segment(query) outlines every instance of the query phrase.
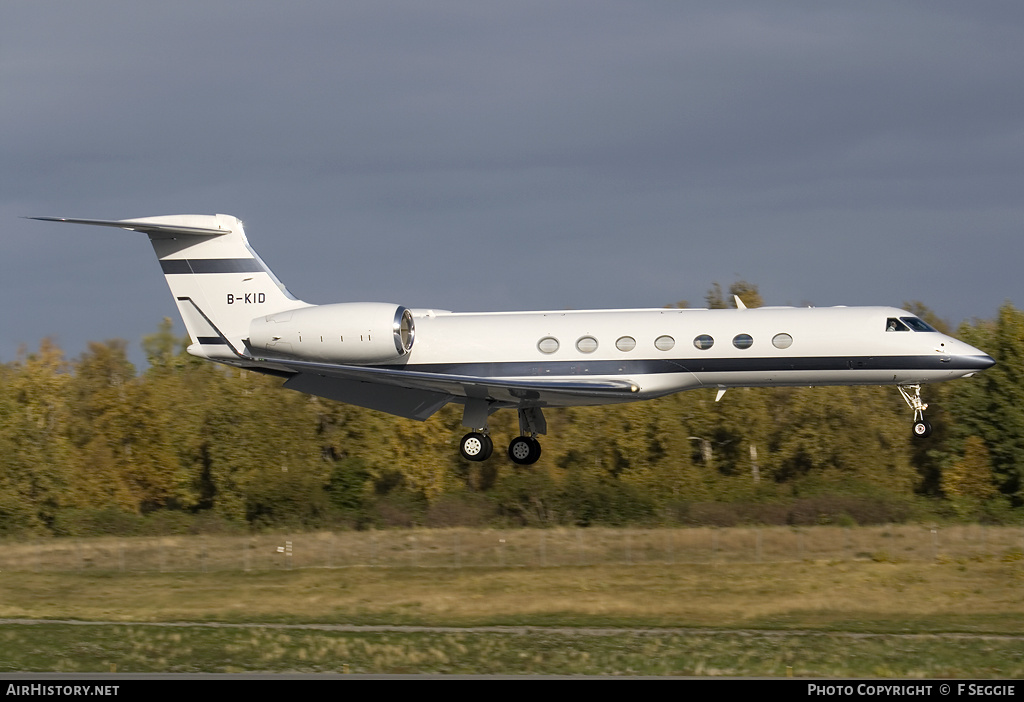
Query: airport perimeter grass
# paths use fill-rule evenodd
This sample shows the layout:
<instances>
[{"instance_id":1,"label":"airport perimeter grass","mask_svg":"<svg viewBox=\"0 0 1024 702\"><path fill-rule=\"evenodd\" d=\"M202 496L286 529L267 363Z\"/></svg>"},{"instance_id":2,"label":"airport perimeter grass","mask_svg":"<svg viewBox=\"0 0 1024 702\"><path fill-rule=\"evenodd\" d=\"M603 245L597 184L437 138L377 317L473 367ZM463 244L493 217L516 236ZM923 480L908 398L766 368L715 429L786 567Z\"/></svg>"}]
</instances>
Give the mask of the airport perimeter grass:
<instances>
[{"instance_id":1,"label":"airport perimeter grass","mask_svg":"<svg viewBox=\"0 0 1024 702\"><path fill-rule=\"evenodd\" d=\"M102 572L64 573L0 572L0 619L107 621L109 625L0 623L0 672L23 671L245 671L518 673L869 677L1024 677L1024 568L1018 559L981 558L929 563L899 563L868 560L749 564L660 564L460 569L363 567L214 573ZM330 630L323 625L394 625L461 628L429 631ZM194 625L157 627L146 622L186 622ZM519 627L508 630L474 630L486 626Z\"/></svg>"},{"instance_id":2,"label":"airport perimeter grass","mask_svg":"<svg viewBox=\"0 0 1024 702\"><path fill-rule=\"evenodd\" d=\"M224 673L258 672L609 675L641 675L854 678L969 678L1010 679L1024 677L1020 639L941 636L855 636L821 633L784 634L693 631L591 632L567 629L524 631L339 632L304 629L131 625L89 626L48 624L16 627L0 624L0 678L8 671Z\"/></svg>"}]
</instances>

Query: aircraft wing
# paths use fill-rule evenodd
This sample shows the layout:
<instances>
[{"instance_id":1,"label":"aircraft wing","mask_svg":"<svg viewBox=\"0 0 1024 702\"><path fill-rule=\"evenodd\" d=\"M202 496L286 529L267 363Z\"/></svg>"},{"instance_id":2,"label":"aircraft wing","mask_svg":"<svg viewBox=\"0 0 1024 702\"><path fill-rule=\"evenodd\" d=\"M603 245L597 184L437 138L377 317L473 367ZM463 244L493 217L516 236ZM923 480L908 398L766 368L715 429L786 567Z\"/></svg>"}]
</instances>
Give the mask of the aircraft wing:
<instances>
[{"instance_id":1,"label":"aircraft wing","mask_svg":"<svg viewBox=\"0 0 1024 702\"><path fill-rule=\"evenodd\" d=\"M428 372L389 367L353 366L274 358L253 358L260 369L276 373L291 373L291 377L284 383L285 387L409 418L424 420L449 402L470 398L494 401L502 406L543 405L558 397L620 397L626 399L640 390L631 380L607 379L591 379L499 378Z\"/></svg>"},{"instance_id":2,"label":"aircraft wing","mask_svg":"<svg viewBox=\"0 0 1024 702\"><path fill-rule=\"evenodd\" d=\"M275 370L347 379L378 384L412 388L461 396L480 397L480 391L501 391L519 399L535 399L537 393L555 393L567 395L586 396L630 395L639 391L639 387L629 379L507 378L451 374L410 370L392 367L358 366L272 358L253 358L247 359Z\"/></svg>"}]
</instances>

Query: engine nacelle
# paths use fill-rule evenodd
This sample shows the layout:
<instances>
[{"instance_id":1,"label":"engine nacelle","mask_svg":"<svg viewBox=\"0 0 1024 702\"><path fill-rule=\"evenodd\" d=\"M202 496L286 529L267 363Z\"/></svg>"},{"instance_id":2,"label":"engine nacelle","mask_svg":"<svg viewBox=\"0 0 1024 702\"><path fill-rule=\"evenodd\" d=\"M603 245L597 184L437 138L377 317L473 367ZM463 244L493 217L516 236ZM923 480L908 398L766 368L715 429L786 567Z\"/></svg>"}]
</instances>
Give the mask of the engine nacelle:
<instances>
[{"instance_id":1,"label":"engine nacelle","mask_svg":"<svg viewBox=\"0 0 1024 702\"><path fill-rule=\"evenodd\" d=\"M387 303L338 303L289 310L254 319L250 324L249 345L253 352L290 358L348 364L370 364L392 362L404 356L411 350L414 341L415 331L412 313L405 307Z\"/></svg>"}]
</instances>

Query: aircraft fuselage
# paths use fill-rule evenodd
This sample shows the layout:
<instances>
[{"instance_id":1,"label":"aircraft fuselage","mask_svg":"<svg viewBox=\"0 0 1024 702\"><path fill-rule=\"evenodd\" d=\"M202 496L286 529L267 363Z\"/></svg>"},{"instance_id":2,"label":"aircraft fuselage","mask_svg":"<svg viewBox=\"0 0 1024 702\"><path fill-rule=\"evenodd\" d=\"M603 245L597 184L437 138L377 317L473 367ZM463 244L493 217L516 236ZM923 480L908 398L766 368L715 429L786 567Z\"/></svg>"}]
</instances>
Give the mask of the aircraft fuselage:
<instances>
[{"instance_id":1,"label":"aircraft fuselage","mask_svg":"<svg viewBox=\"0 0 1024 702\"><path fill-rule=\"evenodd\" d=\"M609 403L650 398L699 387L843 385L913 385L967 376L993 363L982 351L934 330L915 331L899 319L917 319L907 311L886 307L783 308L743 309L650 309L477 313L459 313L412 310L415 323L415 343L401 361L371 365L392 370L498 379L628 379L637 389L623 396L598 396L586 400L575 395L546 394L544 406ZM295 330L290 358L329 362L322 350L332 339ZM513 394L496 390L494 400L516 400ZM890 320L897 320L900 330L887 331Z\"/></svg>"},{"instance_id":2,"label":"aircraft fuselage","mask_svg":"<svg viewBox=\"0 0 1024 702\"><path fill-rule=\"evenodd\" d=\"M935 330L907 311L886 307L667 309L462 313L407 308L393 303L339 303L316 306L294 298L249 245L241 222L231 215L174 215L127 220L98 220L43 217L37 219L134 230L148 235L192 341L187 351L195 356L286 378L283 387L423 421L451 402L464 405L463 424L473 430L460 441L460 453L470 461L484 460L493 452L487 417L499 408L516 408L522 433L509 444L508 456L518 464L534 463L542 453L536 436L547 432L542 408L636 401L702 387L838 385L896 385L914 413L913 435L924 438L930 433L919 385L968 376L995 363L986 353Z\"/></svg>"}]
</instances>

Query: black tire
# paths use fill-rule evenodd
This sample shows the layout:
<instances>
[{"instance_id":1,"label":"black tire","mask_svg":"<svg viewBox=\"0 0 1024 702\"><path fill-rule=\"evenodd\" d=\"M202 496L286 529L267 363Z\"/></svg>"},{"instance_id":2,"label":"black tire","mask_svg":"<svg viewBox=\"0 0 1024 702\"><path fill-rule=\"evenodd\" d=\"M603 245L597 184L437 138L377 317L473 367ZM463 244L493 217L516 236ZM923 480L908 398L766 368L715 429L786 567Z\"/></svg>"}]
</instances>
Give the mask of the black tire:
<instances>
[{"instance_id":1,"label":"black tire","mask_svg":"<svg viewBox=\"0 0 1024 702\"><path fill-rule=\"evenodd\" d=\"M478 432L472 432L465 435L460 442L460 453L465 459L476 462L485 461L490 457L493 451L493 443L489 436Z\"/></svg>"},{"instance_id":2,"label":"black tire","mask_svg":"<svg viewBox=\"0 0 1024 702\"><path fill-rule=\"evenodd\" d=\"M916 438L925 438L931 435L932 431L932 425L927 420L923 419L914 422L912 430L913 436Z\"/></svg>"},{"instance_id":3,"label":"black tire","mask_svg":"<svg viewBox=\"0 0 1024 702\"><path fill-rule=\"evenodd\" d=\"M541 454L541 445L534 437L520 436L513 439L509 446L508 451L509 458L515 463L519 465L530 465L537 462Z\"/></svg>"}]
</instances>

